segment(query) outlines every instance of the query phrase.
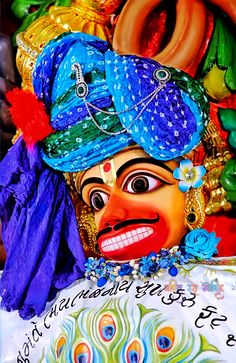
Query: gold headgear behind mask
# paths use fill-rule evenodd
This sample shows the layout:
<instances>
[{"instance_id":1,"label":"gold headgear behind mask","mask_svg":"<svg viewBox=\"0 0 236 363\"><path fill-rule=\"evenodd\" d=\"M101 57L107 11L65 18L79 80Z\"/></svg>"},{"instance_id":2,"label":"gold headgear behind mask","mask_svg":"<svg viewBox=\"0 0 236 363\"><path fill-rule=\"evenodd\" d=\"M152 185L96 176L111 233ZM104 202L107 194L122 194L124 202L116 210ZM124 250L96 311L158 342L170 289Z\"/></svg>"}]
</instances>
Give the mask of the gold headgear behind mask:
<instances>
[{"instance_id":1,"label":"gold headgear behind mask","mask_svg":"<svg viewBox=\"0 0 236 363\"><path fill-rule=\"evenodd\" d=\"M101 257L102 255L99 249L97 241L97 229L95 223L94 214L91 208L84 203L80 196L80 194L77 188L84 173L85 172L80 172L76 173L64 173L64 177L68 186L70 194L75 210L78 228L82 243L84 251L87 257Z\"/></svg>"},{"instance_id":2,"label":"gold headgear behind mask","mask_svg":"<svg viewBox=\"0 0 236 363\"><path fill-rule=\"evenodd\" d=\"M18 48L16 61L17 67L22 78L22 88L28 89L32 90L32 74L37 57L42 51L45 45L50 41L66 31L79 31L96 36L111 43L113 33L112 18L121 4L125 0L74 0L71 6L67 7L57 6L53 6L49 8L49 14L38 19L29 26L26 31L18 34L17 39Z\"/></svg>"}]
</instances>

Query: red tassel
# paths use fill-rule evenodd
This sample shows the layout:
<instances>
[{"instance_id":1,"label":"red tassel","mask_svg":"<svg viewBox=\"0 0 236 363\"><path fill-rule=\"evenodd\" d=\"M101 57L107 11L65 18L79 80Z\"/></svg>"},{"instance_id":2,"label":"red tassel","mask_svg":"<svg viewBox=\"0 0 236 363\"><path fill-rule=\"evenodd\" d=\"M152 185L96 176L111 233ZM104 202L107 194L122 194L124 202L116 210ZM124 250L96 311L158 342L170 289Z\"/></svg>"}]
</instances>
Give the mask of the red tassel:
<instances>
[{"instance_id":1,"label":"red tassel","mask_svg":"<svg viewBox=\"0 0 236 363\"><path fill-rule=\"evenodd\" d=\"M6 94L6 98L11 105L9 109L12 119L17 128L21 130L23 134L23 137L27 145L30 146L43 139L47 136L54 132L54 131L50 124L50 118L45 109L43 102L39 101L34 93L21 89L15 88Z\"/></svg>"}]
</instances>

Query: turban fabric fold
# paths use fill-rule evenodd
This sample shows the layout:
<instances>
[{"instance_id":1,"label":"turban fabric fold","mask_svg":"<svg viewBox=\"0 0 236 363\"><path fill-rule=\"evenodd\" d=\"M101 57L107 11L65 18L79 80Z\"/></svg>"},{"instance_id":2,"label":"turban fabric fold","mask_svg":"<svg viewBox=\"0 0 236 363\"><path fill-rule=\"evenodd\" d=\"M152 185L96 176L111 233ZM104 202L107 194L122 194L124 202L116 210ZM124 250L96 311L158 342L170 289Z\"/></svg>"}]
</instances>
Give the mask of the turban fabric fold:
<instances>
[{"instance_id":1,"label":"turban fabric fold","mask_svg":"<svg viewBox=\"0 0 236 363\"><path fill-rule=\"evenodd\" d=\"M208 100L200 83L181 71L168 67L164 67L152 60L131 55L120 55L109 49L107 43L93 36L80 33L67 33L48 43L37 60L33 76L33 81L35 92L38 98L44 102L51 118L51 125L57 131L44 139L43 157L46 163L56 170L67 171L79 171L89 168L108 157L113 155L134 142L141 146L150 156L160 160L170 160L186 154L198 144L208 120ZM88 93L85 100L76 96L76 81L72 66L76 63L80 64L85 81L88 86ZM156 72L163 69L170 74L170 78L160 90L152 97L161 82L155 77ZM92 104L89 115L86 102ZM94 124L94 118L98 126Z\"/></svg>"}]
</instances>

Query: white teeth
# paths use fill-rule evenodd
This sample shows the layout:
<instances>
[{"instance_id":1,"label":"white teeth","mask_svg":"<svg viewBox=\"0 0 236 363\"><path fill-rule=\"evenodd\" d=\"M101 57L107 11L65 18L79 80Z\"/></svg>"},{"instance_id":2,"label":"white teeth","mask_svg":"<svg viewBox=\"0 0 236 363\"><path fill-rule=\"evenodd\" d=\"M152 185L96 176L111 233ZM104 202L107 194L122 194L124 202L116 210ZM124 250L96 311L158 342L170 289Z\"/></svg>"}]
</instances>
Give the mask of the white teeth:
<instances>
[{"instance_id":1,"label":"white teeth","mask_svg":"<svg viewBox=\"0 0 236 363\"><path fill-rule=\"evenodd\" d=\"M126 238L124 241L123 239L123 246L127 246L131 243L128 242L132 239L127 240Z\"/></svg>"},{"instance_id":2,"label":"white teeth","mask_svg":"<svg viewBox=\"0 0 236 363\"><path fill-rule=\"evenodd\" d=\"M132 245L133 244L149 236L154 232L152 228L150 227L141 227L143 228L138 228L128 232L115 237L109 238L103 241L101 246L104 252L108 251L112 251L120 249L126 246Z\"/></svg>"}]
</instances>

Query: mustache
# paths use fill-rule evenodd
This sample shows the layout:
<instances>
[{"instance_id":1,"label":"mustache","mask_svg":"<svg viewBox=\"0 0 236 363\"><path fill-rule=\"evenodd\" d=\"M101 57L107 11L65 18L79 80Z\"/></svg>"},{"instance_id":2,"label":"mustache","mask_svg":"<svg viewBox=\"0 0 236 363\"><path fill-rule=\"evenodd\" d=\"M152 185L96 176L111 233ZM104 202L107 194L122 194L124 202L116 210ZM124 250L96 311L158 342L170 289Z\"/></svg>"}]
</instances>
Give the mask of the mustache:
<instances>
[{"instance_id":1,"label":"mustache","mask_svg":"<svg viewBox=\"0 0 236 363\"><path fill-rule=\"evenodd\" d=\"M103 229L97 233L97 240L103 235L108 233L112 231L112 230L117 231L122 228L128 226L135 224L142 224L140 223L147 224L153 224L159 221L160 219L159 215L157 213L157 217L152 219L146 219L142 218L138 219L131 219L124 221L120 222L116 224L112 227L107 227Z\"/></svg>"}]
</instances>

